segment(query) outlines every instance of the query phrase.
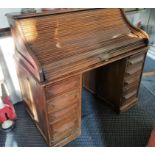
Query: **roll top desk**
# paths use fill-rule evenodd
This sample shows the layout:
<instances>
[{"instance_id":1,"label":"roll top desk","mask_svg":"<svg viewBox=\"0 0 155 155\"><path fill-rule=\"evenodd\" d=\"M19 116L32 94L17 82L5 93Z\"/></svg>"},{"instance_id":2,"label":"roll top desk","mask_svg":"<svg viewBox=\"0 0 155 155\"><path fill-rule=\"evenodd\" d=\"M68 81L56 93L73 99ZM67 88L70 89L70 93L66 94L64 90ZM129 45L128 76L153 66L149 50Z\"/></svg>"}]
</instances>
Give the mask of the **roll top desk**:
<instances>
[{"instance_id":1,"label":"roll top desk","mask_svg":"<svg viewBox=\"0 0 155 155\"><path fill-rule=\"evenodd\" d=\"M30 115L49 146L63 146L79 136L81 131L81 95L82 87L84 87L103 100L118 112L126 111L131 107L137 103L139 87L143 69L145 58L148 48L148 37L146 33L130 24L121 9L65 9L63 10L55 10L47 12L24 14L7 14L15 44L15 57L18 76L21 88L22 95Z\"/></svg>"}]
</instances>

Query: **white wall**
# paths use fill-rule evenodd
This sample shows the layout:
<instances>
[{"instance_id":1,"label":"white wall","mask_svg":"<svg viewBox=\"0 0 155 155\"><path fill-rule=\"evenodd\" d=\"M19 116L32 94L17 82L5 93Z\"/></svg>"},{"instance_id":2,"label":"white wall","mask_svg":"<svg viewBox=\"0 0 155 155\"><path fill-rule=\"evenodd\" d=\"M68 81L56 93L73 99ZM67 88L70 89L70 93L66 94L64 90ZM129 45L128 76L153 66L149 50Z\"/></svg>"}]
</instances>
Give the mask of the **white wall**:
<instances>
[{"instance_id":1,"label":"white wall","mask_svg":"<svg viewBox=\"0 0 155 155\"><path fill-rule=\"evenodd\" d=\"M7 19L5 15L6 13L15 12L20 12L21 10L21 8L0 8L0 28L4 28L9 27L9 25Z\"/></svg>"},{"instance_id":2,"label":"white wall","mask_svg":"<svg viewBox=\"0 0 155 155\"><path fill-rule=\"evenodd\" d=\"M10 96L13 103L17 103L17 102L21 101L21 97L19 85L16 72L15 67L13 56L14 52L14 46L13 41L11 37L1 37L0 40L0 63L3 73L4 77L3 77L2 74L0 80L2 80L1 78L4 78L4 80L4 81L7 86L9 93ZM0 29L3 28L9 27L9 25L7 19L5 15L7 13L16 12L20 12L21 10L21 8L0 8Z\"/></svg>"}]
</instances>

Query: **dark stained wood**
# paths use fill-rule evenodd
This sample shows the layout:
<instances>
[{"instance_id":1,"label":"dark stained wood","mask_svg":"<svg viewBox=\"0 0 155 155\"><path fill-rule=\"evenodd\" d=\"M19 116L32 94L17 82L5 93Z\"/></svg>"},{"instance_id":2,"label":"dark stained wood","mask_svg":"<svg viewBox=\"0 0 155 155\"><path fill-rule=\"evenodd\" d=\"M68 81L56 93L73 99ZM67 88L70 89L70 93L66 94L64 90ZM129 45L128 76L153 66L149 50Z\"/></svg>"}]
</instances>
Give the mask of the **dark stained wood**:
<instances>
[{"instance_id":1,"label":"dark stained wood","mask_svg":"<svg viewBox=\"0 0 155 155\"><path fill-rule=\"evenodd\" d=\"M125 69L126 63L126 59L123 59L123 60L115 62L104 67L100 67L97 71L96 87L97 91L96 93L100 98L104 100L112 106L115 110L119 111L120 106L121 102L122 93L123 83Z\"/></svg>"},{"instance_id":2,"label":"dark stained wood","mask_svg":"<svg viewBox=\"0 0 155 155\"><path fill-rule=\"evenodd\" d=\"M43 135L49 146L63 146L79 136L81 131L81 91L83 86L111 105L117 112L126 111L131 107L137 103L138 97L138 92L146 53L148 49L148 37L146 33L130 24L126 18L122 10L118 9L61 9L32 14L8 14L7 16L11 27L11 31L14 39L16 48L15 57L22 94L27 106L28 111L41 133Z\"/></svg>"},{"instance_id":3,"label":"dark stained wood","mask_svg":"<svg viewBox=\"0 0 155 155\"><path fill-rule=\"evenodd\" d=\"M90 91L90 92L95 94L96 92L96 70L95 69L84 73L83 74L83 87L84 87Z\"/></svg>"}]
</instances>

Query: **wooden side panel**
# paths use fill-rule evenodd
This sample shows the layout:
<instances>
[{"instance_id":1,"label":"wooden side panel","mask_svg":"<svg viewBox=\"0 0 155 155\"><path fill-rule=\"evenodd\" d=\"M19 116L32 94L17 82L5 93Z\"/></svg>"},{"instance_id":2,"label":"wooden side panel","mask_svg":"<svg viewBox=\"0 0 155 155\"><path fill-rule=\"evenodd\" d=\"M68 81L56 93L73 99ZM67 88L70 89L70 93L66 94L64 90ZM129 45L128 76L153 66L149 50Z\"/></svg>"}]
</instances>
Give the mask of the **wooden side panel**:
<instances>
[{"instance_id":1,"label":"wooden side panel","mask_svg":"<svg viewBox=\"0 0 155 155\"><path fill-rule=\"evenodd\" d=\"M48 142L49 138L48 131L48 125L46 105L45 96L43 88L39 83L37 83L30 73L21 65L17 62L16 61L17 65L17 71L20 84L22 94L24 102L26 103L28 112L33 120L34 120L41 133L47 142Z\"/></svg>"},{"instance_id":2,"label":"wooden side panel","mask_svg":"<svg viewBox=\"0 0 155 155\"><path fill-rule=\"evenodd\" d=\"M90 91L90 92L95 93L96 91L96 69L83 73L82 78L83 76L83 87Z\"/></svg>"},{"instance_id":3,"label":"wooden side panel","mask_svg":"<svg viewBox=\"0 0 155 155\"><path fill-rule=\"evenodd\" d=\"M115 110L119 111L119 109L121 101L122 94L123 82L124 75L126 64L126 59L122 59L122 60L115 62L104 67L101 67L97 69L96 82L96 92L97 96L104 100L112 106Z\"/></svg>"},{"instance_id":4,"label":"wooden side panel","mask_svg":"<svg viewBox=\"0 0 155 155\"><path fill-rule=\"evenodd\" d=\"M69 142L79 136L81 131L80 132L81 124L81 84L82 78L81 80L81 75L76 75L78 76L71 77L51 84L46 86L45 88L47 104L48 108L49 130L50 130L50 145L53 146L60 146L65 144Z\"/></svg>"},{"instance_id":5,"label":"wooden side panel","mask_svg":"<svg viewBox=\"0 0 155 155\"><path fill-rule=\"evenodd\" d=\"M26 67L27 65L27 67L31 73L37 80L42 82L44 80L43 76L42 69L38 60L37 57L34 56L34 52L33 54L28 48L25 42L24 41L23 37L20 32L20 28L18 24L18 22L16 22L16 26L12 26L11 24L12 29L11 27L12 36L13 36L16 48L15 53L16 51L15 56L16 54L16 59L18 59L18 61L22 61L22 64L23 62Z\"/></svg>"}]
</instances>

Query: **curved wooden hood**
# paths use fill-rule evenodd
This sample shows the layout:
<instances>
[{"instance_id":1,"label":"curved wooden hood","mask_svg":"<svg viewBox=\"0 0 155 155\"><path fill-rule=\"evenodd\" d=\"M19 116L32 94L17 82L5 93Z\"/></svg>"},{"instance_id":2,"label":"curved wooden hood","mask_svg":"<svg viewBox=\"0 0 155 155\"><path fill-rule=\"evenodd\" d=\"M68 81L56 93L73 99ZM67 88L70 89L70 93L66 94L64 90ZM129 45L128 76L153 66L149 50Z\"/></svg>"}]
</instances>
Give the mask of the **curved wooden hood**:
<instances>
[{"instance_id":1,"label":"curved wooden hood","mask_svg":"<svg viewBox=\"0 0 155 155\"><path fill-rule=\"evenodd\" d=\"M19 55L18 60L22 62L26 66L36 79L40 82L44 82L48 81L71 74L75 73L83 72L97 66L103 65L104 62L109 60L110 61L113 59L120 59L128 55L132 54L132 50L137 50L142 47L147 47L148 40L148 36L142 31L132 26L127 20L122 10L120 9L68 9L64 10L32 14L7 14L12 31L16 46L16 53Z\"/></svg>"}]
</instances>

